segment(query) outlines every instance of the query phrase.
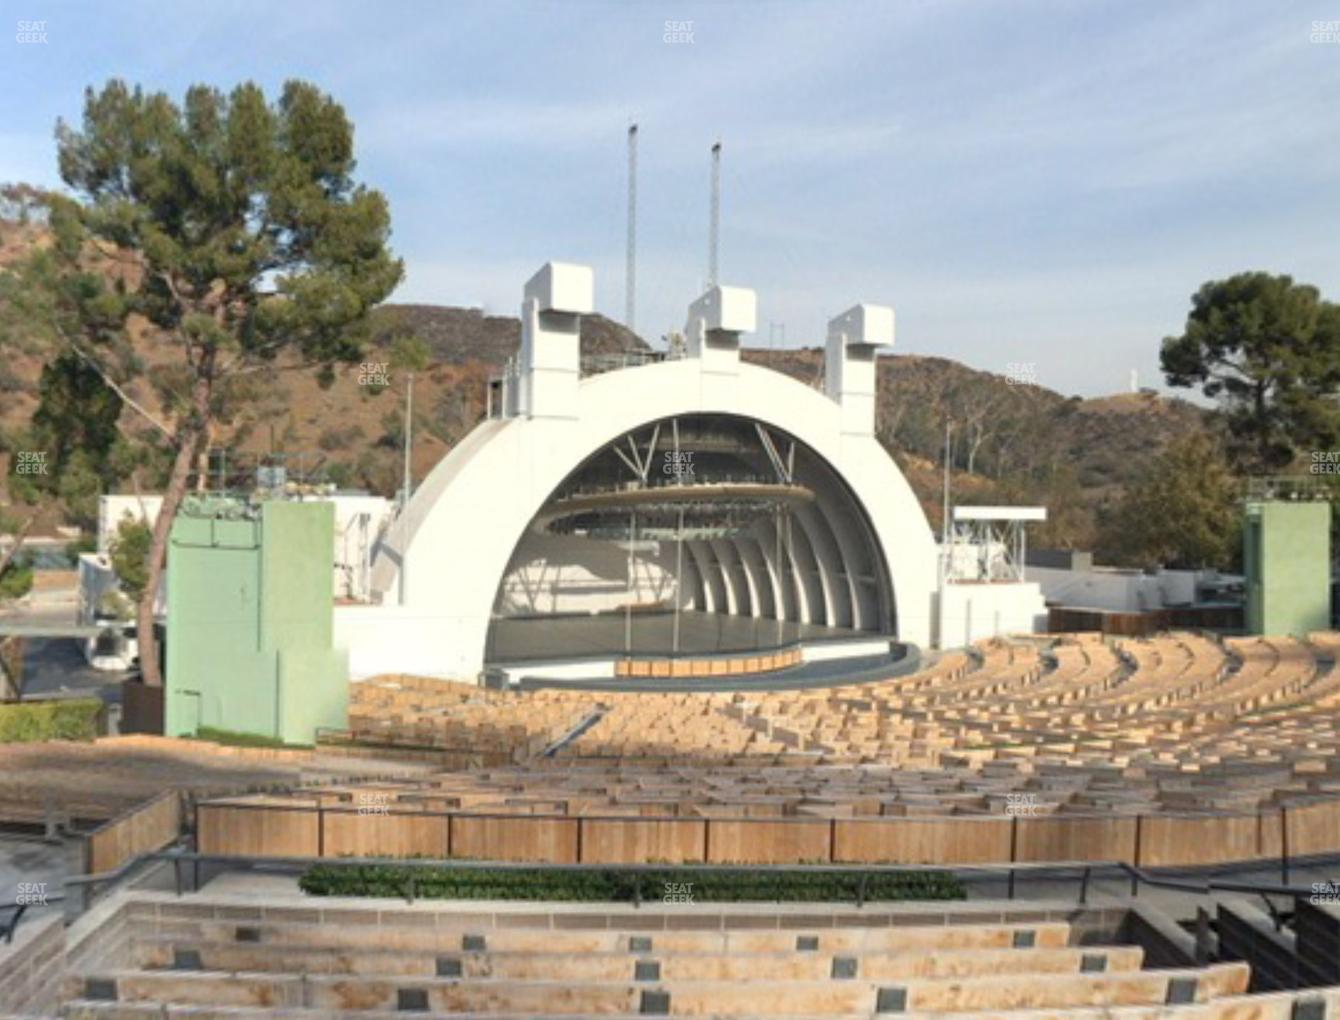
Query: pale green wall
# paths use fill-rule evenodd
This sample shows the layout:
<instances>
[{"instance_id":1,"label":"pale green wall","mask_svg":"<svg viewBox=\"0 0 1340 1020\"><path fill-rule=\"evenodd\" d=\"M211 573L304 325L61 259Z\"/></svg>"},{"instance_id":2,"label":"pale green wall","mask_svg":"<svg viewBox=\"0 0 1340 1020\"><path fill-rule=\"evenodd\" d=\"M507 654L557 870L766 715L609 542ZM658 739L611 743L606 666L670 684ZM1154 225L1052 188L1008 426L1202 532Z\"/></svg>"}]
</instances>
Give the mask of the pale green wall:
<instances>
[{"instance_id":1,"label":"pale green wall","mask_svg":"<svg viewBox=\"0 0 1340 1020\"><path fill-rule=\"evenodd\" d=\"M1246 628L1249 633L1304 636L1307 632L1330 628L1330 503L1323 501L1292 502L1265 501L1247 503L1244 533L1244 571L1246 578Z\"/></svg>"},{"instance_id":2,"label":"pale green wall","mask_svg":"<svg viewBox=\"0 0 1340 1020\"><path fill-rule=\"evenodd\" d=\"M331 648L333 601L333 505L272 501L262 504L258 521L182 515L174 522L168 554L165 732L171 735L193 734L200 725L276 737L290 743L312 743L317 726L345 728L347 720L347 665L344 655Z\"/></svg>"}]
</instances>

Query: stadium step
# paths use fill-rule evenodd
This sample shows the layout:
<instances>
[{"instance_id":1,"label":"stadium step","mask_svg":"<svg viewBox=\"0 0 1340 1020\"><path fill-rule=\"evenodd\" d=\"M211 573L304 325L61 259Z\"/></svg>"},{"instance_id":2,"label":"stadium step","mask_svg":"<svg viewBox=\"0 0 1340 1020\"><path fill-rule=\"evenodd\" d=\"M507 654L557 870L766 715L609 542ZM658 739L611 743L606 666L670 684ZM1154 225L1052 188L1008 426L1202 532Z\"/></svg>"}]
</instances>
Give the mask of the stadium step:
<instances>
[{"instance_id":1,"label":"stadium step","mask_svg":"<svg viewBox=\"0 0 1340 1020\"><path fill-rule=\"evenodd\" d=\"M279 922L238 923L206 919L175 919L167 933L181 940L192 939L216 943L258 943L329 949L371 948L438 952L453 951L597 953L634 952L673 952L761 953L794 951L803 943L808 950L821 953L955 949L1065 948L1070 942L1070 925L1060 922L1025 924L954 924L776 930L681 931L577 930L534 928L408 927L412 914L379 923L324 924ZM420 915L431 925L433 915Z\"/></svg>"},{"instance_id":2,"label":"stadium step","mask_svg":"<svg viewBox=\"0 0 1340 1020\"><path fill-rule=\"evenodd\" d=\"M386 1010L456 1013L532 1013L550 1016L597 1013L685 1016L742 1016L761 1011L777 1016L963 1011L989 1011L1092 1006L1132 1006L1204 1002L1246 991L1249 972L1246 964L1221 964L1199 969L1036 975L1025 973L948 980L916 979L887 984L854 978L775 981L767 984L724 981L585 982L578 980L528 981L453 978L401 980L318 975L270 975L257 973L109 971L76 980L68 998L241 1007L298 1007L331 1011Z\"/></svg>"},{"instance_id":3,"label":"stadium step","mask_svg":"<svg viewBox=\"0 0 1340 1020\"><path fill-rule=\"evenodd\" d=\"M434 952L376 949L338 950L274 944L261 946L185 941L171 937L134 940L130 960L143 970L188 970L391 977L449 977L539 980L615 981L624 980L701 980L762 981L817 980L833 977L873 979L965 977L994 974L1138 971L1144 958L1141 948L1129 946L1101 946L1052 949L887 950L857 949L836 955L800 948L789 952L749 953L676 952L663 948L638 952L463 952L456 949Z\"/></svg>"}]
</instances>

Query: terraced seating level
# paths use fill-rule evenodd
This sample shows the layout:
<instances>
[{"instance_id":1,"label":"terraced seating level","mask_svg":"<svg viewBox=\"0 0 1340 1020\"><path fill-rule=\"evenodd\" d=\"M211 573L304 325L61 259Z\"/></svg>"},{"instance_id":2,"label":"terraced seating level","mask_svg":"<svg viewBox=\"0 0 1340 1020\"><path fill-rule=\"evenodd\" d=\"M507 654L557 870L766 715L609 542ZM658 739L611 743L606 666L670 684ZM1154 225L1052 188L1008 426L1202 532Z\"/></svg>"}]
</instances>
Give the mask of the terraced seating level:
<instances>
[{"instance_id":1,"label":"terraced seating level","mask_svg":"<svg viewBox=\"0 0 1340 1020\"><path fill-rule=\"evenodd\" d=\"M1113 923L1119 912L1082 912L1067 904L921 904L864 908L794 907L629 909L477 904L467 914L458 907L396 906L352 900L311 910L297 901L265 907L199 894L181 901L152 894L132 894L94 930L75 933L65 972L49 1004L61 1017L112 1020L147 1017L242 1018L368 1018L386 1016L680 1016L833 1018L1007 1013L1121 1008L1174 1017L1245 995L1250 969L1240 962L1149 970L1141 947L1094 939L1099 926Z\"/></svg>"},{"instance_id":2,"label":"terraced seating level","mask_svg":"<svg viewBox=\"0 0 1340 1020\"><path fill-rule=\"evenodd\" d=\"M942 656L917 673L873 683L777 692L671 693L563 691L501 692L415 678L389 678L357 685L355 714L364 732L394 732L408 724L414 741L479 739L495 758L417 781L310 791L279 801L237 800L201 808L202 850L223 853L354 854L405 853L566 861L691 860L978 861L1118 858L1142 864L1183 864L1277 856L1286 843L1295 854L1340 850L1340 734L1333 722L1340 702L1339 634L1218 641L1198 634L1176 633L1153 638L1105 641L1097 635L991 642ZM370 795L398 823L363 819L352 827L342 815L363 815ZM287 815L245 815L262 807ZM757 822L747 836L736 823Z\"/></svg>"}]
</instances>

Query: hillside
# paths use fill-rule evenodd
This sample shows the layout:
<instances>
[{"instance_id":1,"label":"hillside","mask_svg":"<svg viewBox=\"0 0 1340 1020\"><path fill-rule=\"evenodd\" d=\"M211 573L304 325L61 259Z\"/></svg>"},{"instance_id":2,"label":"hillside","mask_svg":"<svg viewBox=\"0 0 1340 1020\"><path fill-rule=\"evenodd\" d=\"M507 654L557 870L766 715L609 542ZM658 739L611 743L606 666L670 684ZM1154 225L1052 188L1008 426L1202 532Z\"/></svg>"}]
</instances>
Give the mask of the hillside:
<instances>
[{"instance_id":1,"label":"hillside","mask_svg":"<svg viewBox=\"0 0 1340 1020\"><path fill-rule=\"evenodd\" d=\"M877 423L879 438L901 463L934 523L938 524L945 420L953 421L954 490L959 499L1075 503L1071 531L1051 529L1053 541L1090 540L1095 510L1174 437L1205 426L1205 412L1188 403L1142 392L1085 400L984 372L943 358L895 355L879 362ZM391 495L399 485L406 376L391 363L394 340L409 334L422 340L430 354L429 366L415 377L412 470L421 479L485 414L488 378L518 352L520 320L469 309L408 304L384 306L376 311L364 365L341 366L325 381L314 371L278 362L272 374L254 378L235 415L216 429L213 441L237 468L273 451L287 452L296 470ZM35 408L43 360L10 337L0 360L0 429L10 448L19 448ZM171 354L157 336L139 324L131 328L134 354L150 371L127 384L130 395L155 413L166 416L161 395ZM747 349L743 357L815 385L822 380L822 352L815 347L780 350ZM646 343L619 324L596 314L582 319L583 354L646 350ZM0 231L0 264L11 260L39 238L11 227ZM119 424L126 434L144 435L145 424L127 407ZM8 477L8 456L0 452L0 467Z\"/></svg>"},{"instance_id":2,"label":"hillside","mask_svg":"<svg viewBox=\"0 0 1340 1020\"><path fill-rule=\"evenodd\" d=\"M933 521L939 522L946 419L950 421L955 498L984 501L994 498L1016 502L1057 502L1063 489L1074 488L1089 514L1143 471L1145 465L1175 437L1207 427L1207 413L1191 403L1146 392L1087 399L1068 397L1037 385L1025 385L942 358L896 355L879 360L877 420L878 436L903 467ZM781 351L747 350L745 357L813 384L822 378L822 351L812 348ZM1055 541L1069 538L1050 530Z\"/></svg>"}]
</instances>

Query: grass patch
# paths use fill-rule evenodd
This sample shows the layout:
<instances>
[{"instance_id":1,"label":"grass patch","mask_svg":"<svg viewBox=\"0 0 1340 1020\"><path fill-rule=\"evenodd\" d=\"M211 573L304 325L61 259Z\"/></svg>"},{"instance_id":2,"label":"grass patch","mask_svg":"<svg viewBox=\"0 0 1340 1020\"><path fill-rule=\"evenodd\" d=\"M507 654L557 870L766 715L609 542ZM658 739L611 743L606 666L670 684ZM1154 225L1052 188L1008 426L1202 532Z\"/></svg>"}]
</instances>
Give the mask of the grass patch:
<instances>
[{"instance_id":1,"label":"grass patch","mask_svg":"<svg viewBox=\"0 0 1340 1020\"><path fill-rule=\"evenodd\" d=\"M0 704L0 743L38 742L52 740L90 741L98 737L100 716L103 710L102 702L95 698L79 698Z\"/></svg>"},{"instance_id":2,"label":"grass patch","mask_svg":"<svg viewBox=\"0 0 1340 1020\"><path fill-rule=\"evenodd\" d=\"M207 726L201 726L193 738L228 746L296 750L311 750L314 745L308 744L287 743L278 738L265 735L233 731Z\"/></svg>"},{"instance_id":3,"label":"grass patch","mask_svg":"<svg viewBox=\"0 0 1340 1020\"><path fill-rule=\"evenodd\" d=\"M681 902L688 896L693 903L728 902L851 902L859 898L863 877L865 901L965 900L965 888L953 874L945 871L852 873L833 871L795 872L767 870L766 866L738 874L715 870L681 870L671 867L640 873L598 869L579 872L540 867L516 869L471 869L443 867L410 867L389 863L370 865L315 864L300 877L299 887L309 895L410 898L412 879L414 898L436 899L542 900L588 902L655 902L671 899Z\"/></svg>"}]
</instances>

